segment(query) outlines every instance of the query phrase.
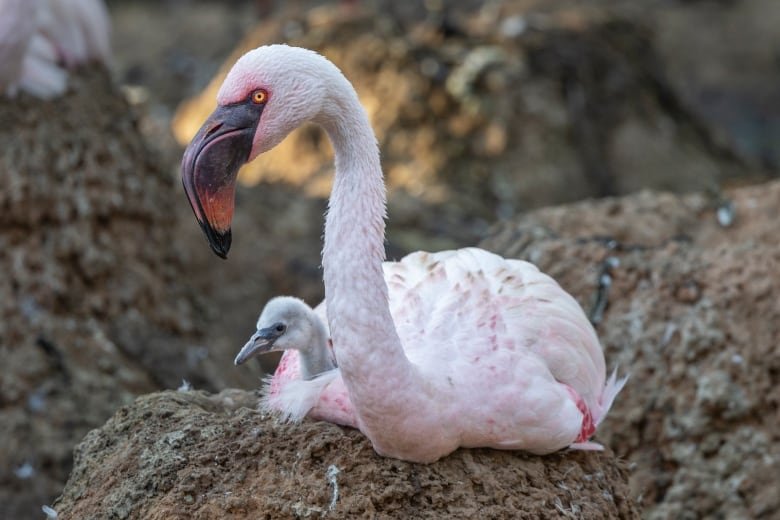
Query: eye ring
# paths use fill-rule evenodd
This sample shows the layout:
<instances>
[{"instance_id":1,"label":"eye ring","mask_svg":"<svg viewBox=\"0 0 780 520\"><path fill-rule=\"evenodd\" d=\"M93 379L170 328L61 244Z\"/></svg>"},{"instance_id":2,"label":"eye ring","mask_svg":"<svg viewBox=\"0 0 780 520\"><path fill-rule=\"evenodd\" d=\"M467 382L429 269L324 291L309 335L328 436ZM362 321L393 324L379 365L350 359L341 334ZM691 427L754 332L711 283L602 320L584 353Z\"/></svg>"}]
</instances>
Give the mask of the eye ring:
<instances>
[{"instance_id":1,"label":"eye ring","mask_svg":"<svg viewBox=\"0 0 780 520\"><path fill-rule=\"evenodd\" d=\"M275 330L280 333L281 333L285 332L286 328L285 324L279 323L275 326Z\"/></svg>"},{"instance_id":2,"label":"eye ring","mask_svg":"<svg viewBox=\"0 0 780 520\"><path fill-rule=\"evenodd\" d=\"M268 98L268 94L266 90L262 89L259 89L252 92L250 96L251 102L255 104L264 104Z\"/></svg>"}]
</instances>

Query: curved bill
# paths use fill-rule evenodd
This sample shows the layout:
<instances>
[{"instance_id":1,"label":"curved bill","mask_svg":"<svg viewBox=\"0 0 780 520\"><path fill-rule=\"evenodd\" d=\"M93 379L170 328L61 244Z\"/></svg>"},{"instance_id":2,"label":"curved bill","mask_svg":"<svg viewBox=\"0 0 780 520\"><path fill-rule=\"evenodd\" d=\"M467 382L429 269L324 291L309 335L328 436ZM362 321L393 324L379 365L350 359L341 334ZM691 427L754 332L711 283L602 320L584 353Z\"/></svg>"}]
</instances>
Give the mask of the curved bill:
<instances>
[{"instance_id":1,"label":"curved bill","mask_svg":"<svg viewBox=\"0 0 780 520\"><path fill-rule=\"evenodd\" d=\"M271 351L275 342L281 335L275 328L264 328L256 331L244 346L234 360L234 365L239 365L256 355Z\"/></svg>"},{"instance_id":2,"label":"curved bill","mask_svg":"<svg viewBox=\"0 0 780 520\"><path fill-rule=\"evenodd\" d=\"M211 114L190 143L184 153L181 166L181 175L184 189L197 220L203 230L212 249L219 257L226 258L231 245L231 234L230 230L235 202L235 189L238 170L247 161L252 149L254 136L264 105L242 102L235 104L220 106Z\"/></svg>"}]
</instances>

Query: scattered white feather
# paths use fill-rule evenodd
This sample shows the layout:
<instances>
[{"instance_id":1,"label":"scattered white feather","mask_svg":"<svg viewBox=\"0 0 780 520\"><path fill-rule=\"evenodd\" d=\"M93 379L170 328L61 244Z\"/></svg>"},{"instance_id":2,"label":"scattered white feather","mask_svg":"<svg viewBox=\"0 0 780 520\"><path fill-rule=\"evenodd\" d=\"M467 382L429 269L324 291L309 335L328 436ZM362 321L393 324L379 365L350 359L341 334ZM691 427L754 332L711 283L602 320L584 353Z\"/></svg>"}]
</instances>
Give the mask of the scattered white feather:
<instances>
[{"instance_id":1,"label":"scattered white feather","mask_svg":"<svg viewBox=\"0 0 780 520\"><path fill-rule=\"evenodd\" d=\"M568 446L568 449L572 450L589 451L603 451L604 447L599 443L592 441L585 441L587 442L573 443Z\"/></svg>"},{"instance_id":2,"label":"scattered white feather","mask_svg":"<svg viewBox=\"0 0 780 520\"><path fill-rule=\"evenodd\" d=\"M339 488L338 484L337 477L340 471L335 465L330 465L327 470L327 476L329 484L332 486L332 495L328 510L332 511L335 507L339 497Z\"/></svg>"},{"instance_id":3,"label":"scattered white feather","mask_svg":"<svg viewBox=\"0 0 780 520\"><path fill-rule=\"evenodd\" d=\"M51 507L47 505L43 505L41 508L44 514L46 514L47 520L57 520L58 518L58 514L56 510L55 510Z\"/></svg>"},{"instance_id":4,"label":"scattered white feather","mask_svg":"<svg viewBox=\"0 0 780 520\"><path fill-rule=\"evenodd\" d=\"M717 208L716 215L717 220L720 226L725 227L730 227L734 222L736 215L735 209L733 203L730 201L726 201Z\"/></svg>"}]
</instances>

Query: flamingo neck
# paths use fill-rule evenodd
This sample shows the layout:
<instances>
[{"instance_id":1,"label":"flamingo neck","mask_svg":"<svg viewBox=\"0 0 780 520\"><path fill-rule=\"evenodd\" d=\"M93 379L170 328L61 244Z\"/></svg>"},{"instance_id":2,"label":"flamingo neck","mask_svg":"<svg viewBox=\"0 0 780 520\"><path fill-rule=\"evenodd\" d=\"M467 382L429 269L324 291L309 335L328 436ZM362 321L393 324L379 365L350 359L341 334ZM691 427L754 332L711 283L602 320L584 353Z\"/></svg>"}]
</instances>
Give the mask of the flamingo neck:
<instances>
[{"instance_id":1,"label":"flamingo neck","mask_svg":"<svg viewBox=\"0 0 780 520\"><path fill-rule=\"evenodd\" d=\"M319 375L336 367L330 355L327 343L327 333L324 326L316 316L313 316L312 325L315 331L313 340L307 349L300 350L301 378L305 380L310 380Z\"/></svg>"},{"instance_id":2,"label":"flamingo neck","mask_svg":"<svg viewBox=\"0 0 780 520\"><path fill-rule=\"evenodd\" d=\"M328 319L337 362L354 406L365 426L371 429L370 418L400 412L408 403L398 390L404 388L414 392L414 369L406 358L389 309L388 289L383 274L386 193L376 139L367 116L351 85L345 87L338 97L340 105L322 122L332 142L335 154L335 176L326 219L323 255L324 280Z\"/></svg>"}]
</instances>

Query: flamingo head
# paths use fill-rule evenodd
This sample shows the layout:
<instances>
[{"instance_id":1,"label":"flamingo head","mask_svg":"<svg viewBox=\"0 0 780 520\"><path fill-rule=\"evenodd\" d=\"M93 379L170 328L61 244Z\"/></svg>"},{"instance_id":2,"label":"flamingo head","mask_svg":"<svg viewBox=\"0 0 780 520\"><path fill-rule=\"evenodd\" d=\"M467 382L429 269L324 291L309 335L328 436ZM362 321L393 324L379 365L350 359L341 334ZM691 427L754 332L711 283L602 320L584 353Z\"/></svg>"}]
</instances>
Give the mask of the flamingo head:
<instances>
[{"instance_id":1,"label":"flamingo head","mask_svg":"<svg viewBox=\"0 0 780 520\"><path fill-rule=\"evenodd\" d=\"M277 145L294 129L307 121L317 121L323 113L327 113L329 76L342 76L337 68L319 54L309 50L281 45L272 45L258 48L247 53L239 59L229 72L218 93L216 110L211 114L185 150L181 167L182 180L188 199L213 251L225 259L231 244L230 229L235 201L235 189L238 170L245 163Z\"/></svg>"},{"instance_id":2,"label":"flamingo head","mask_svg":"<svg viewBox=\"0 0 780 520\"><path fill-rule=\"evenodd\" d=\"M314 354L317 349L327 349L318 318L310 307L298 298L284 296L274 298L269 301L261 313L257 322L257 329L235 358L235 364L240 365L256 355L278 350L295 349L305 354L310 353Z\"/></svg>"}]
</instances>

